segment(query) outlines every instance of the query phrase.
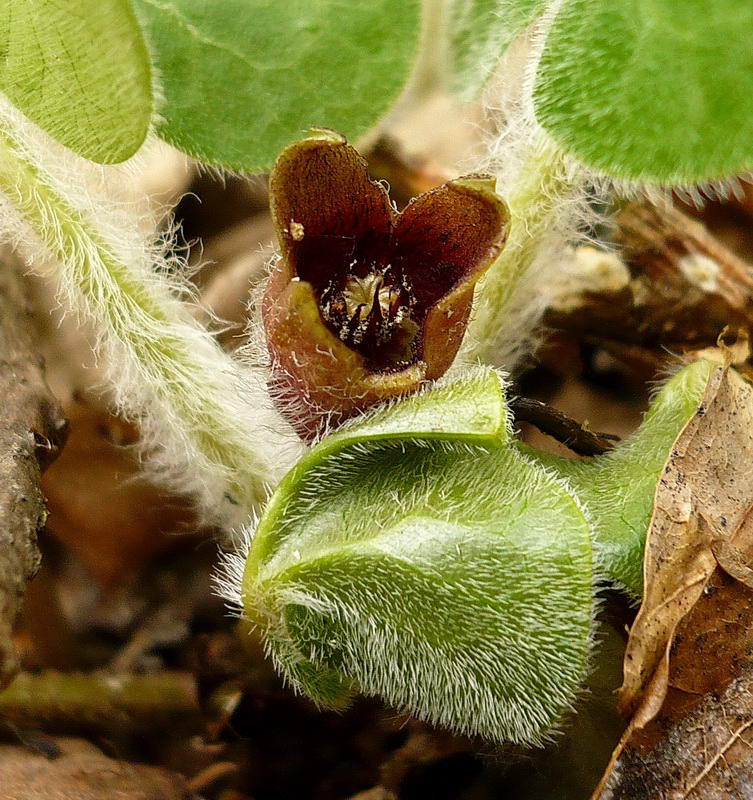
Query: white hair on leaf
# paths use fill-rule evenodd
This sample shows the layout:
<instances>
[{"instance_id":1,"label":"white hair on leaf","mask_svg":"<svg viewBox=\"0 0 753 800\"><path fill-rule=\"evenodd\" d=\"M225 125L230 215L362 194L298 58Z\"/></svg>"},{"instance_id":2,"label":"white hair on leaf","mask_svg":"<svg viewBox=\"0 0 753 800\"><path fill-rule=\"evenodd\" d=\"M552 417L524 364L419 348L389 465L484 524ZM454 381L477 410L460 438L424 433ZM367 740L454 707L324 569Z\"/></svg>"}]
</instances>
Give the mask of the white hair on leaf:
<instances>
[{"instance_id":1,"label":"white hair on leaf","mask_svg":"<svg viewBox=\"0 0 753 800\"><path fill-rule=\"evenodd\" d=\"M117 412L137 422L141 431L140 446L147 470L176 490L192 497L204 519L229 528L239 523L268 495L268 489L293 461L298 449L273 409L266 390L266 375L262 370L244 368L222 351L210 333L192 318L193 291L185 277L185 265L172 247L172 231L153 238L153 220L144 220L142 208L123 197L118 188L123 176L139 168L139 156L120 166L95 165L60 146L0 96L0 237L21 251L32 271L54 278L60 305L87 320L97 335L96 350L104 371L106 388Z\"/></svg>"},{"instance_id":2,"label":"white hair on leaf","mask_svg":"<svg viewBox=\"0 0 753 800\"><path fill-rule=\"evenodd\" d=\"M554 3L529 32L508 49L493 80L484 93L483 102L491 132L487 137L483 154L472 166L476 170L493 174L497 177L497 191L510 207L511 229L505 248L477 287L473 313L458 362L459 366L480 361L514 370L522 358L530 353L538 337L538 325L556 287L567 245L585 237L599 219L594 210L594 197L599 195L590 171L568 156L536 122L532 99L532 87L543 44L558 3Z\"/></svg>"},{"instance_id":3,"label":"white hair on leaf","mask_svg":"<svg viewBox=\"0 0 753 800\"><path fill-rule=\"evenodd\" d=\"M551 0L533 26L507 49L482 100L492 133L487 135L483 154L469 165L472 169L497 175L499 193L511 208L511 232L505 249L477 287L474 311L457 364L478 362L502 365L512 370L534 349L539 337L540 322L560 284L560 277L570 269L567 260L573 244L589 240L595 227L606 222L597 206L615 192L625 198L645 198L655 204L671 203L673 194L700 207L707 199L724 199L742 194L741 182L750 176L722 178L702 184L664 186L651 181L621 179L589 167L562 147L537 122L533 99L539 63L551 26L564 0Z\"/></svg>"},{"instance_id":4,"label":"white hair on leaf","mask_svg":"<svg viewBox=\"0 0 753 800\"><path fill-rule=\"evenodd\" d=\"M578 698L593 644L594 601L590 518L566 482L513 449L477 447L472 441L426 441L409 434L406 440L351 440L344 450L324 456L306 471L275 507L274 545L263 548L264 560L241 567L247 544L234 563L233 599L262 632L266 650L289 685L324 707L342 707L354 690L384 698L390 705L461 732L479 734L490 739L539 744L551 738ZM552 528L537 546L526 544L545 522ZM569 568L576 562L582 568L575 579Z\"/></svg>"}]
</instances>

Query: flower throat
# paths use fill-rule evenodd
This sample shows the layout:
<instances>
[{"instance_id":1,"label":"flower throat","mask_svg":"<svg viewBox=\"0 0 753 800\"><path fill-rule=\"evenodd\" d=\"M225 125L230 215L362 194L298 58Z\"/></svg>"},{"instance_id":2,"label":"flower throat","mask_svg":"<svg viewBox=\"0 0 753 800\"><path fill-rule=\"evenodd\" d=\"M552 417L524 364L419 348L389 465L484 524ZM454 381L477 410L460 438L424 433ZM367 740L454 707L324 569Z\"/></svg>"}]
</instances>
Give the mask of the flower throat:
<instances>
[{"instance_id":1,"label":"flower throat","mask_svg":"<svg viewBox=\"0 0 753 800\"><path fill-rule=\"evenodd\" d=\"M359 351L371 361L385 369L412 361L415 355L413 344L418 327L411 317L416 302L410 283L406 277L397 273L390 264L382 268L374 266L362 277L350 271L344 278L329 283L321 296L320 305L323 318L338 337L349 346ZM357 261L350 263L351 271L356 267Z\"/></svg>"}]
</instances>

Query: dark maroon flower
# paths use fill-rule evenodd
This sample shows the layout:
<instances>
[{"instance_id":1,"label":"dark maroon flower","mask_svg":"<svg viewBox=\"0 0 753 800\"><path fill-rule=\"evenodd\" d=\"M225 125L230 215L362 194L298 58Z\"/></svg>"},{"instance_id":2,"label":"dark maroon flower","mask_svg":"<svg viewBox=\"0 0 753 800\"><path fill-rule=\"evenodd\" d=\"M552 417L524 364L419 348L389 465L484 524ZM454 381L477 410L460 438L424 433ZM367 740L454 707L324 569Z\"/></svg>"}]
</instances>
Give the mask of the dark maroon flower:
<instances>
[{"instance_id":1,"label":"dark maroon flower","mask_svg":"<svg viewBox=\"0 0 753 800\"><path fill-rule=\"evenodd\" d=\"M394 208L383 186L369 179L364 159L340 136L330 131L320 130L287 148L280 156L270 177L271 207L281 251L263 298L262 313L273 367L272 390L281 408L303 437L310 440L327 428L377 403L414 391L424 382L440 377L451 365L465 333L476 282L500 252L507 235L509 217L506 205L495 193L491 176L471 175L447 183L415 198L400 214Z\"/></svg>"}]
</instances>

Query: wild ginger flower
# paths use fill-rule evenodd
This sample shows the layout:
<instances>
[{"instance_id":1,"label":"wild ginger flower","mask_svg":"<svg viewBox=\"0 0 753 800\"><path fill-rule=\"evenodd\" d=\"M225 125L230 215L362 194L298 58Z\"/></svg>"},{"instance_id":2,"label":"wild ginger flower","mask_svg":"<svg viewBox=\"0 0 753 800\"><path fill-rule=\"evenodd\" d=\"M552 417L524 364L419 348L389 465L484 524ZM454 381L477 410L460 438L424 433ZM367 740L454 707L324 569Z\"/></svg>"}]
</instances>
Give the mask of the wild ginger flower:
<instances>
[{"instance_id":1,"label":"wild ginger flower","mask_svg":"<svg viewBox=\"0 0 753 800\"><path fill-rule=\"evenodd\" d=\"M418 196L398 214L383 186L369 179L364 159L340 136L330 131L319 130L287 148L280 156L270 177L271 208L281 251L263 298L262 313L273 370L271 387L277 403L302 437L310 439L371 406L413 391L446 373L457 352L469 320L475 283L500 252L507 234L509 217L506 205L494 192L494 179L485 175L465 176Z\"/></svg>"}]
</instances>

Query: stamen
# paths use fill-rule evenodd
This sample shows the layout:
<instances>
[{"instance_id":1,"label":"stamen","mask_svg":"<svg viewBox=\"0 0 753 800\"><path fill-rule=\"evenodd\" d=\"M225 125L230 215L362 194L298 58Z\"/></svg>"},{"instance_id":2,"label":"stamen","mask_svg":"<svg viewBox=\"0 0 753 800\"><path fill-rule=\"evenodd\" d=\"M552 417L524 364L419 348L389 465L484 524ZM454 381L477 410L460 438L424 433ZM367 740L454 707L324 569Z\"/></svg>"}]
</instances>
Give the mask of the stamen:
<instances>
[{"instance_id":1,"label":"stamen","mask_svg":"<svg viewBox=\"0 0 753 800\"><path fill-rule=\"evenodd\" d=\"M404 276L396 277L388 264L384 269L373 269L364 276L349 274L341 286L330 283L321 296L321 305L323 317L333 328L341 340L352 346L373 350L387 345L397 332L403 321L409 319L411 310L415 302L408 283Z\"/></svg>"}]
</instances>

